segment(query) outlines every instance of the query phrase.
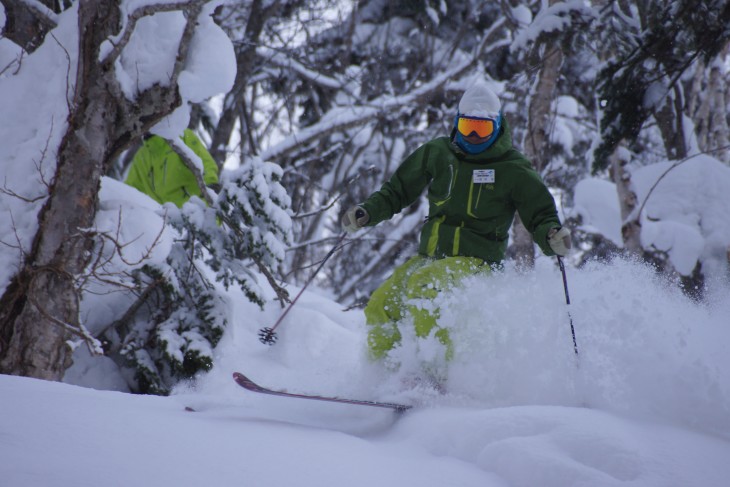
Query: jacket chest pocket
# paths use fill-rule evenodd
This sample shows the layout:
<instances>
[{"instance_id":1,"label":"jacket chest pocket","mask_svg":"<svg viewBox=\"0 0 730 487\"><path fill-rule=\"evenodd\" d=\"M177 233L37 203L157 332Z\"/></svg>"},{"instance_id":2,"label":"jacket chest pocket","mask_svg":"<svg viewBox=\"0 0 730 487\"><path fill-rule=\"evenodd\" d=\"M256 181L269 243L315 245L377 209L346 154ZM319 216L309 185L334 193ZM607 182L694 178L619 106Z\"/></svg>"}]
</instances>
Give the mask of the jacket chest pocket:
<instances>
[{"instance_id":1,"label":"jacket chest pocket","mask_svg":"<svg viewBox=\"0 0 730 487\"><path fill-rule=\"evenodd\" d=\"M469 186L466 204L467 212L468 216L478 219L492 218L498 215L504 211L504 205L502 200L497 194L497 190L493 182L477 182L480 180L473 178Z\"/></svg>"},{"instance_id":2,"label":"jacket chest pocket","mask_svg":"<svg viewBox=\"0 0 730 487\"><path fill-rule=\"evenodd\" d=\"M458 170L451 162L441 173L435 176L429 186L428 193L428 198L430 201L438 206L442 205L447 202L451 198Z\"/></svg>"}]
</instances>

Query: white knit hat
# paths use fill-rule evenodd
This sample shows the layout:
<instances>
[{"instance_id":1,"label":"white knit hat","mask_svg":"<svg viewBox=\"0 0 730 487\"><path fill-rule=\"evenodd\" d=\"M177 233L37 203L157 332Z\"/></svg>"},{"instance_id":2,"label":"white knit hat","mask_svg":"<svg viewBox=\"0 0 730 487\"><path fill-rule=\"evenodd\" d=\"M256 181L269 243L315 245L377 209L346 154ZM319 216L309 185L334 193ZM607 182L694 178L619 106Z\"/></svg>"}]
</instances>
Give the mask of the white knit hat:
<instances>
[{"instance_id":1,"label":"white knit hat","mask_svg":"<svg viewBox=\"0 0 730 487\"><path fill-rule=\"evenodd\" d=\"M458 110L461 115L483 118L498 118L501 108L501 103L498 97L487 85L484 81L478 81L467 89L464 93L459 103Z\"/></svg>"}]
</instances>

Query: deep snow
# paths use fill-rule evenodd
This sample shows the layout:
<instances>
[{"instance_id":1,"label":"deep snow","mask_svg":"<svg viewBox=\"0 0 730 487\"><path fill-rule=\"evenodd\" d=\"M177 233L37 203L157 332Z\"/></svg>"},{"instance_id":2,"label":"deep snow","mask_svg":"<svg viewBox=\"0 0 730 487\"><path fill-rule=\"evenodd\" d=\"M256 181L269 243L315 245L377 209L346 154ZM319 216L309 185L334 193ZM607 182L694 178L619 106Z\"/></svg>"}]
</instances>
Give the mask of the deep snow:
<instances>
[{"instance_id":1,"label":"deep snow","mask_svg":"<svg viewBox=\"0 0 730 487\"><path fill-rule=\"evenodd\" d=\"M235 320L218 347L214 371L178 388L171 397L145 397L0 375L0 476L7 487L106 485L327 486L595 486L725 486L730 475L730 378L727 355L729 302L727 291L711 296L708 305L694 304L642 265L624 261L567 270L572 301L569 310L575 324L580 356L574 357L560 274L551 259L541 258L535 271L523 274L508 268L504 274L466 281L464 288L443 296L444 320L453 326L458 355L450 369L445 396L426 387L404 388L401 380L415 369L418 358L434 351L433 343L406 339L400 353L401 371L389 373L367 361L364 349L364 321L360 311L340 311L340 306L314 291L306 291L281 326L279 343L268 348L255 337L260 327L270 325L282 310L272 305L263 312L231 292ZM240 389L230 377L238 369L263 385L292 391L406 402L417 406L403 416L379 409L263 396ZM89 359L77 354L77 363L66 378L111 388L116 384L111 367L100 377L102 358Z\"/></svg>"}]
</instances>

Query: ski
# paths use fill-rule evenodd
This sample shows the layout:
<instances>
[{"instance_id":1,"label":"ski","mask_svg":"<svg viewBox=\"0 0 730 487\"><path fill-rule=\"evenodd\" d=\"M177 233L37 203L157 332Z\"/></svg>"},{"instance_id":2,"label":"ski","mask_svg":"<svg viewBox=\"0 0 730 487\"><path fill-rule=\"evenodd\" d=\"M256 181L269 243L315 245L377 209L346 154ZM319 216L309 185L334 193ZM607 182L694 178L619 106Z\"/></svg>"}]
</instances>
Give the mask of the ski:
<instances>
[{"instance_id":1,"label":"ski","mask_svg":"<svg viewBox=\"0 0 730 487\"><path fill-rule=\"evenodd\" d=\"M375 407L391 409L401 413L411 408L412 406L403 404L365 400L351 399L335 397L292 393L274 390L266 388L255 383L244 375L239 372L234 372L233 377L237 384L250 391L259 393L284 397L331 402L355 405Z\"/></svg>"}]
</instances>

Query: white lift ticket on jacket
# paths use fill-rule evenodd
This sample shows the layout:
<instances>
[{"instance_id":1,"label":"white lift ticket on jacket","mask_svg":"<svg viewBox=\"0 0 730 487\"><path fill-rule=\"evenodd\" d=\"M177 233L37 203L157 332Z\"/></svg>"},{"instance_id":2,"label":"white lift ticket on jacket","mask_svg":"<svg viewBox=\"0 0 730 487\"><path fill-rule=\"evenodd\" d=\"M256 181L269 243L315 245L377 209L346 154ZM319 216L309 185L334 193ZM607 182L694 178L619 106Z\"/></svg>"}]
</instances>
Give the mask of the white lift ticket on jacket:
<instances>
[{"instance_id":1,"label":"white lift ticket on jacket","mask_svg":"<svg viewBox=\"0 0 730 487\"><path fill-rule=\"evenodd\" d=\"M495 169L479 169L473 171L473 183L478 184L495 183Z\"/></svg>"}]
</instances>

